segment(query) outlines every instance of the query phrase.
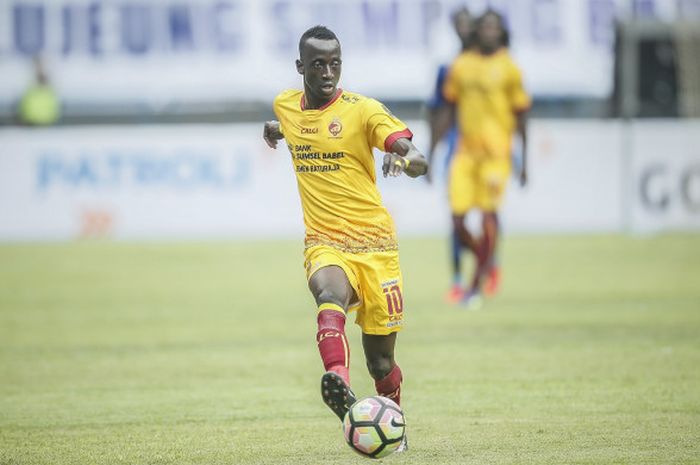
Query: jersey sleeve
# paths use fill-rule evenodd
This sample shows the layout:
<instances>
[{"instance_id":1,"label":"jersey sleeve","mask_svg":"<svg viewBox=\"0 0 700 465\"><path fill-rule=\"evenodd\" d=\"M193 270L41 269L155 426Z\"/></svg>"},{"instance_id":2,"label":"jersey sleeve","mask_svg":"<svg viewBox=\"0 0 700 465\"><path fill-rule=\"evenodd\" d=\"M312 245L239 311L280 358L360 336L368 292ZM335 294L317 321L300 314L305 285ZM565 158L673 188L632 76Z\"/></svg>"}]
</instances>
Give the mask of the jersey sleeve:
<instances>
[{"instance_id":1,"label":"jersey sleeve","mask_svg":"<svg viewBox=\"0 0 700 465\"><path fill-rule=\"evenodd\" d=\"M391 148L395 141L401 138L405 138L412 139L413 134L402 121L397 118L381 103L373 99L367 99L364 110L364 124L365 130L368 140L372 146L377 148L386 152L390 152Z\"/></svg>"},{"instance_id":2,"label":"jersey sleeve","mask_svg":"<svg viewBox=\"0 0 700 465\"><path fill-rule=\"evenodd\" d=\"M511 67L510 76L510 82L508 96L511 107L515 112L527 111L531 105L531 99L525 90L522 81L522 76L518 67L514 63Z\"/></svg>"},{"instance_id":3,"label":"jersey sleeve","mask_svg":"<svg viewBox=\"0 0 700 465\"><path fill-rule=\"evenodd\" d=\"M280 125L280 130L284 136L285 131L284 124L284 118L281 117L280 104L283 94L281 93L276 96L273 101L273 111L277 120L279 121Z\"/></svg>"}]
</instances>

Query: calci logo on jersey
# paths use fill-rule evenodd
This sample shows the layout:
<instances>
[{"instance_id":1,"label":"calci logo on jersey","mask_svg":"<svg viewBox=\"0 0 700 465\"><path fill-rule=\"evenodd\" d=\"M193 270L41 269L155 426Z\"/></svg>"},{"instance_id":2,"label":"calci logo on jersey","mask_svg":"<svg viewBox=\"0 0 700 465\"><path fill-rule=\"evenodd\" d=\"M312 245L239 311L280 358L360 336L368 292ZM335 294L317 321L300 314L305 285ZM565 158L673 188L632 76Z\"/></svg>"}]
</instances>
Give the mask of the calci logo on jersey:
<instances>
[{"instance_id":1,"label":"calci logo on jersey","mask_svg":"<svg viewBox=\"0 0 700 465\"><path fill-rule=\"evenodd\" d=\"M343 126L339 118L337 116L333 118L333 119L328 126L329 133L330 133L332 137L337 138L338 138L343 128Z\"/></svg>"}]
</instances>

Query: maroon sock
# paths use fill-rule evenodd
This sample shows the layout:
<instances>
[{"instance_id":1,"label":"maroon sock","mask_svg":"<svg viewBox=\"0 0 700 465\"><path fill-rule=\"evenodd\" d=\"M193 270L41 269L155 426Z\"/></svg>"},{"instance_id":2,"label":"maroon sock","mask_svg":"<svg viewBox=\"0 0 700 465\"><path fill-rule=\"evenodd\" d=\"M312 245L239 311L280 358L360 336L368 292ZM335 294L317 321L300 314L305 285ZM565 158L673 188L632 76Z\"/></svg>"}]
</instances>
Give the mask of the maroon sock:
<instances>
[{"instance_id":1,"label":"maroon sock","mask_svg":"<svg viewBox=\"0 0 700 465\"><path fill-rule=\"evenodd\" d=\"M321 310L318 314L317 322L318 324L318 330L316 338L320 355L326 371L332 371L341 376L348 385L350 384L349 373L350 352L344 329L346 316L337 310Z\"/></svg>"},{"instance_id":2,"label":"maroon sock","mask_svg":"<svg viewBox=\"0 0 700 465\"><path fill-rule=\"evenodd\" d=\"M398 405L400 405L400 398L402 377L402 373L399 366L395 365L393 369L383 378L375 381L375 385L377 393L392 400Z\"/></svg>"}]
</instances>

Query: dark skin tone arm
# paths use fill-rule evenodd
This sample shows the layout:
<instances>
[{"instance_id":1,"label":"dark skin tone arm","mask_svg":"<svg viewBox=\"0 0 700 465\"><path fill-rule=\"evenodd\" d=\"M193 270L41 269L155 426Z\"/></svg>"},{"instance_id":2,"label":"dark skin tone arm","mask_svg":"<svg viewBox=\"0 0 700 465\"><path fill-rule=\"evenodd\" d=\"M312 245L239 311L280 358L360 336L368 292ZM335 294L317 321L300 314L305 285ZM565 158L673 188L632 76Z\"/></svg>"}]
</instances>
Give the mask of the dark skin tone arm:
<instances>
[{"instance_id":1,"label":"dark skin tone arm","mask_svg":"<svg viewBox=\"0 0 700 465\"><path fill-rule=\"evenodd\" d=\"M434 151L438 144L445 136L449 130L454 124L456 120L455 106L449 103L432 110L429 116L429 122L431 134L430 146L427 157L428 171L426 177L428 182L432 183L432 168L434 160Z\"/></svg>"},{"instance_id":2,"label":"dark skin tone arm","mask_svg":"<svg viewBox=\"0 0 700 465\"><path fill-rule=\"evenodd\" d=\"M412 143L408 138L401 138L392 143L391 152L384 154L382 169L384 177L394 177L398 176L403 172L408 176L414 178L426 174L428 169L427 161L417 148Z\"/></svg>"},{"instance_id":3,"label":"dark skin tone arm","mask_svg":"<svg viewBox=\"0 0 700 465\"><path fill-rule=\"evenodd\" d=\"M527 168L527 146L528 148L527 139L527 111L516 112L517 126L517 130L522 142L522 169L519 176L519 182L521 187L526 186L528 181Z\"/></svg>"}]
</instances>

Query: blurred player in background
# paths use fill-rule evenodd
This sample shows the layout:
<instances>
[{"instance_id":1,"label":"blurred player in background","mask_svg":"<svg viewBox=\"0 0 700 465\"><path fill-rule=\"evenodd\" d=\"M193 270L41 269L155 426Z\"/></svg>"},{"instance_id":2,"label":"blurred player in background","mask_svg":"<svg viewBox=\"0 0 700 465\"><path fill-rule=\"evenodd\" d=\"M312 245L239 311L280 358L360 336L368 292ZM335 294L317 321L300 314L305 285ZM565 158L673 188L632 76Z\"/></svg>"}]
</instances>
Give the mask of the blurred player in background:
<instances>
[{"instance_id":1,"label":"blurred player in background","mask_svg":"<svg viewBox=\"0 0 700 465\"><path fill-rule=\"evenodd\" d=\"M321 380L322 399L341 420L355 400L350 384L349 373L350 352L345 332L346 314L356 310L356 323L362 328L362 341L368 369L375 382L377 393L400 403L402 373L394 358L396 336L403 323L403 283L399 265L398 246L393 221L382 203L377 187L372 146L385 152L382 169L384 176L419 176L427 173L427 161L411 142L412 132L378 101L338 88L342 62L340 44L335 34L321 25L305 31L299 42L300 57L296 62L297 72L303 76L303 90L286 90L274 99L274 111L279 120L265 123L263 137L270 147L275 148L278 140L284 138L291 153L303 209L305 228L305 265L309 288L317 304L318 348L326 371Z\"/></svg>"},{"instance_id":2,"label":"blurred player in background","mask_svg":"<svg viewBox=\"0 0 700 465\"><path fill-rule=\"evenodd\" d=\"M474 253L476 264L472 279L464 291L459 282L452 287L451 296L457 296L470 308L478 308L481 304L481 283L486 278L485 292L496 293L499 280L499 271L494 259L500 229L498 213L512 169L511 154L513 133L517 131L521 139L522 147L519 180L522 187L527 183L527 153L526 114L530 107L531 101L522 84L521 72L508 53L509 35L502 16L493 10L488 10L475 21L476 44L474 48L463 53L453 62L443 85L444 99L454 108L448 113L456 117L459 135L457 147L449 167L449 199L455 235L462 246ZM465 224L465 215L474 208L482 212L482 233L479 239L471 235ZM460 279L458 268L455 279Z\"/></svg>"},{"instance_id":3,"label":"blurred player in background","mask_svg":"<svg viewBox=\"0 0 700 465\"><path fill-rule=\"evenodd\" d=\"M19 123L23 125L34 126L47 126L57 123L60 117L61 109L59 98L50 83L42 58L38 55L33 58L32 62L34 74L34 80L28 88L24 92L19 102L17 110L17 118Z\"/></svg>"},{"instance_id":4,"label":"blurred player in background","mask_svg":"<svg viewBox=\"0 0 700 465\"><path fill-rule=\"evenodd\" d=\"M445 101L443 94L443 87L450 65L441 65L439 68L433 94L428 102L428 120L431 134L429 151L427 155L429 170L426 177L428 182L431 183L435 174L434 166L435 152L439 143L444 140L446 145L445 166L449 166L457 144L458 132L455 122L454 111L454 106ZM450 239L450 245L453 280L453 285L448 292L446 297L449 302L454 303L459 301L463 296L462 282L462 243L457 230L453 227ZM465 6L454 12L451 17L454 29L461 43L461 53L465 53L474 47L476 37L473 25L473 19L469 11Z\"/></svg>"}]
</instances>

